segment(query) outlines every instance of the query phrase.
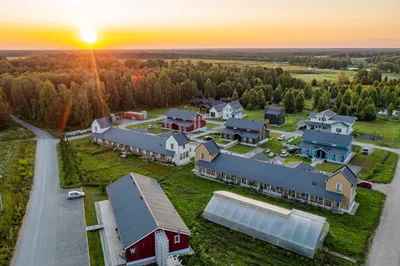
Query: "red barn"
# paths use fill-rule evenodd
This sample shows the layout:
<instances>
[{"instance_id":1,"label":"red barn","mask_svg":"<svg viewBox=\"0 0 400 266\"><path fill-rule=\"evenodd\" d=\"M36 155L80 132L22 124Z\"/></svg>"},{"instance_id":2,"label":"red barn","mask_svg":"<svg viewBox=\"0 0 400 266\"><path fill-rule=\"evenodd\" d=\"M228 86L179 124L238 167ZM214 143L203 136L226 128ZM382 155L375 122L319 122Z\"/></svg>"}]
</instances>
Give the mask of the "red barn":
<instances>
[{"instance_id":1,"label":"red barn","mask_svg":"<svg viewBox=\"0 0 400 266\"><path fill-rule=\"evenodd\" d=\"M189 230L156 180L136 174L131 173L121 178L107 187L107 192L110 200L118 230L118 233L124 250L127 265L143 265L157 262L161 258L166 258L167 255L181 255L190 253L189 242Z\"/></svg>"},{"instance_id":2,"label":"red barn","mask_svg":"<svg viewBox=\"0 0 400 266\"><path fill-rule=\"evenodd\" d=\"M167 114L167 118L164 119L162 123L164 128L186 132L190 132L195 130L206 126L206 122L200 114L196 112L194 112L182 110L171 109Z\"/></svg>"}]
</instances>

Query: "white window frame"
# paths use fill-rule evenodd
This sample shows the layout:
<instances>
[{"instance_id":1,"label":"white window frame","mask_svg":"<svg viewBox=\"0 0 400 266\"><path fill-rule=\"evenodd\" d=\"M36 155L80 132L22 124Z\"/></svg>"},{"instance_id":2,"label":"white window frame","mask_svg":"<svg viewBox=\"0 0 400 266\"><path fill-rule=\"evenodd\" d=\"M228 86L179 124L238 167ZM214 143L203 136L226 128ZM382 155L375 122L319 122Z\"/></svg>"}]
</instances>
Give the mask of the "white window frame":
<instances>
[{"instance_id":1,"label":"white window frame","mask_svg":"<svg viewBox=\"0 0 400 266\"><path fill-rule=\"evenodd\" d=\"M241 180L242 185L243 184L247 184L247 179L242 177Z\"/></svg>"},{"instance_id":2,"label":"white window frame","mask_svg":"<svg viewBox=\"0 0 400 266\"><path fill-rule=\"evenodd\" d=\"M180 235L175 235L174 238L174 244L180 243Z\"/></svg>"},{"instance_id":3,"label":"white window frame","mask_svg":"<svg viewBox=\"0 0 400 266\"><path fill-rule=\"evenodd\" d=\"M342 129L340 128L336 128L336 133L341 133L342 131Z\"/></svg>"},{"instance_id":4,"label":"white window frame","mask_svg":"<svg viewBox=\"0 0 400 266\"><path fill-rule=\"evenodd\" d=\"M336 191L342 192L343 188L343 184L337 183L336 186Z\"/></svg>"},{"instance_id":5,"label":"white window frame","mask_svg":"<svg viewBox=\"0 0 400 266\"><path fill-rule=\"evenodd\" d=\"M170 143L170 147L173 151L174 148L174 144L172 143Z\"/></svg>"}]
</instances>

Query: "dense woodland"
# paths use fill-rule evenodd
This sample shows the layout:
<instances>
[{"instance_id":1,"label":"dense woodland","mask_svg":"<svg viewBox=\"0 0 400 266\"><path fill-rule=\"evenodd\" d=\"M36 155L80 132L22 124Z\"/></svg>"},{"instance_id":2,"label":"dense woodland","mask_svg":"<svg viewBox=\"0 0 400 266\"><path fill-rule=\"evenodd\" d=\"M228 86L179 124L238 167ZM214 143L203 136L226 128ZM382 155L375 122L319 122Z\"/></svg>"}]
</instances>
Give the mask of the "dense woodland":
<instances>
[{"instance_id":1,"label":"dense woodland","mask_svg":"<svg viewBox=\"0 0 400 266\"><path fill-rule=\"evenodd\" d=\"M386 54L382 55L375 55L370 57L365 60L369 63L371 63L376 64L378 69L386 72L399 73L400 73L400 54Z\"/></svg>"},{"instance_id":2,"label":"dense woodland","mask_svg":"<svg viewBox=\"0 0 400 266\"><path fill-rule=\"evenodd\" d=\"M310 67L314 67L328 69L345 69L350 65L352 64L350 58L331 57L323 56L325 57L303 56L292 56L288 61L290 65L294 65Z\"/></svg>"},{"instance_id":3,"label":"dense woodland","mask_svg":"<svg viewBox=\"0 0 400 266\"><path fill-rule=\"evenodd\" d=\"M369 71L361 70L351 82L344 72L339 75L336 84L323 83L319 88L313 88L301 80L294 78L280 68L272 68L225 65L177 60L168 61L159 59L138 60L134 59L123 60L110 57L92 56L88 54L80 53L76 54L65 54L45 55L15 60L0 59L0 124L4 124L11 112L26 119L51 128L67 129L76 127L81 128L89 126L94 119L113 112L129 110L143 106L147 108L176 106L187 103L192 97L210 97L218 99L229 96L234 100L238 99L244 107L251 110L257 108L263 109L268 102L283 103L287 113L301 112L305 105L305 101L313 99L315 108L322 110L330 107L340 114L356 115L361 120L373 120L376 115L376 107L385 107L391 110L400 105L399 99L400 89L398 80L381 80L382 73L375 69ZM330 99L337 99L334 105L330 104Z\"/></svg>"}]
</instances>

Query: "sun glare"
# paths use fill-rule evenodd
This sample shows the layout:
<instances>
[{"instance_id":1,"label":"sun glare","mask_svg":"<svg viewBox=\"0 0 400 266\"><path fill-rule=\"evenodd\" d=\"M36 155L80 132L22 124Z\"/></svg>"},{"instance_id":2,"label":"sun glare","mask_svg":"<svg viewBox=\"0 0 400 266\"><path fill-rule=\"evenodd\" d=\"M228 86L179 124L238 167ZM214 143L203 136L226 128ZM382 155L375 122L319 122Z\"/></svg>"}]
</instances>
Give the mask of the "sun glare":
<instances>
[{"instance_id":1,"label":"sun glare","mask_svg":"<svg viewBox=\"0 0 400 266\"><path fill-rule=\"evenodd\" d=\"M96 42L97 40L97 33L95 29L86 27L87 28L81 28L80 31L80 36L81 40L88 44L92 44Z\"/></svg>"}]
</instances>

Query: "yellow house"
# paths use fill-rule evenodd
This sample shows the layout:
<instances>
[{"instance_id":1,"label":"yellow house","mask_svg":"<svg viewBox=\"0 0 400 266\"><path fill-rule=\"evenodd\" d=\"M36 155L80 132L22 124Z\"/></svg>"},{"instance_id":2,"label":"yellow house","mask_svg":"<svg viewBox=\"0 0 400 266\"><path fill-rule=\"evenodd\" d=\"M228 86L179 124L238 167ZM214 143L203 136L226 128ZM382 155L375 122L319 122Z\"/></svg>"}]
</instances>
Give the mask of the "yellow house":
<instances>
[{"instance_id":1,"label":"yellow house","mask_svg":"<svg viewBox=\"0 0 400 266\"><path fill-rule=\"evenodd\" d=\"M200 144L195 151L195 172L200 176L255 189L259 192L270 195L283 197L289 199L336 211L354 214L357 206L354 200L356 195L357 177L346 165L342 167L330 176L328 176L317 171L299 168L292 168L277 164L221 153L217 144L213 140Z\"/></svg>"}]
</instances>

